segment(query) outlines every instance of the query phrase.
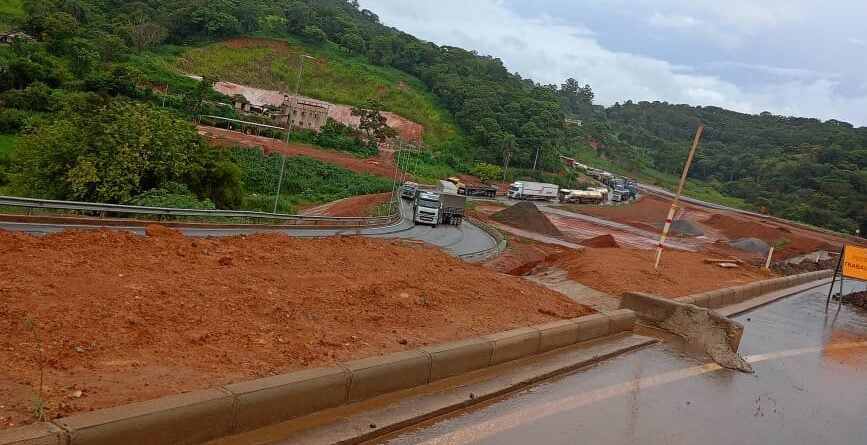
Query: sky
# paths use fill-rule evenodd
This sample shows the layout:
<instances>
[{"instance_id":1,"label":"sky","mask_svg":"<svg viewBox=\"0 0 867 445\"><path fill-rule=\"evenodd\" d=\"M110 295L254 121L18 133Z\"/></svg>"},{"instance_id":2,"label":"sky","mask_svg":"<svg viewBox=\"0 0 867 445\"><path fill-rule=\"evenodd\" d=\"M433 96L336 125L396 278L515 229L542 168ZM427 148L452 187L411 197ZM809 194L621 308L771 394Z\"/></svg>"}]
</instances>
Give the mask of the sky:
<instances>
[{"instance_id":1,"label":"sky","mask_svg":"<svg viewBox=\"0 0 867 445\"><path fill-rule=\"evenodd\" d=\"M647 0L361 0L361 6L378 14L381 22L433 43L461 47L501 59L509 70L544 84L560 84L569 77L592 86L598 104L609 106L616 102L654 100L695 105L713 105L748 113L770 112L780 115L836 119L867 127L867 1L861 0Z\"/></svg>"}]
</instances>

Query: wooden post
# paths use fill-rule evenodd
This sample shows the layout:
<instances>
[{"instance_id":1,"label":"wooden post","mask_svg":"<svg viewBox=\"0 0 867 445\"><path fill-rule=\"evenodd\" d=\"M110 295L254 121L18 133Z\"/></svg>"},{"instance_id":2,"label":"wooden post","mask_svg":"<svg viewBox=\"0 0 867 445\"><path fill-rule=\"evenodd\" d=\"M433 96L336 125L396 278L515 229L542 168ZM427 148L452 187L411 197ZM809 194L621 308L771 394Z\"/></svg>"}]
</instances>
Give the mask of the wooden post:
<instances>
[{"instance_id":1,"label":"wooden post","mask_svg":"<svg viewBox=\"0 0 867 445\"><path fill-rule=\"evenodd\" d=\"M657 250L654 266L654 270L658 271L659 264L666 239L668 235L685 182L689 170L703 130L703 124L700 124L698 128L690 151L672 204L668 214Z\"/></svg>"},{"instance_id":2,"label":"wooden post","mask_svg":"<svg viewBox=\"0 0 867 445\"><path fill-rule=\"evenodd\" d=\"M772 258L775 249L772 245L772 247L770 247L769 254L766 262L765 269L770 269L770 266Z\"/></svg>"}]
</instances>

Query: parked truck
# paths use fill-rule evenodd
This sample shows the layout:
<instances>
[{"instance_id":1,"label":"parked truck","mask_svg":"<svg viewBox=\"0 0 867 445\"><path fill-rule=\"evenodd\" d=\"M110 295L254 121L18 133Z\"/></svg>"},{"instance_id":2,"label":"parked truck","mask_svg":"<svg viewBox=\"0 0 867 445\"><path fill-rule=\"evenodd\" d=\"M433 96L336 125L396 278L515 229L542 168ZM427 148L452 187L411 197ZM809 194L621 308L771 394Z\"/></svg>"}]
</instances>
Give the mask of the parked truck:
<instances>
[{"instance_id":1,"label":"parked truck","mask_svg":"<svg viewBox=\"0 0 867 445\"><path fill-rule=\"evenodd\" d=\"M558 197L559 187L554 184L520 181L511 184L508 193L508 197L513 199L542 200L548 201Z\"/></svg>"},{"instance_id":2,"label":"parked truck","mask_svg":"<svg viewBox=\"0 0 867 445\"><path fill-rule=\"evenodd\" d=\"M418 188L418 184L414 182L405 182L401 190L401 198L405 199L409 199L411 200L415 199Z\"/></svg>"},{"instance_id":3,"label":"parked truck","mask_svg":"<svg viewBox=\"0 0 867 445\"><path fill-rule=\"evenodd\" d=\"M582 190L560 189L558 196L560 203L598 204L605 202L605 195L597 190Z\"/></svg>"},{"instance_id":4,"label":"parked truck","mask_svg":"<svg viewBox=\"0 0 867 445\"><path fill-rule=\"evenodd\" d=\"M462 195L471 196L476 196L495 197L497 192L497 188L486 185L470 185L464 184L458 177L451 177L446 179L457 187L457 193Z\"/></svg>"}]
</instances>

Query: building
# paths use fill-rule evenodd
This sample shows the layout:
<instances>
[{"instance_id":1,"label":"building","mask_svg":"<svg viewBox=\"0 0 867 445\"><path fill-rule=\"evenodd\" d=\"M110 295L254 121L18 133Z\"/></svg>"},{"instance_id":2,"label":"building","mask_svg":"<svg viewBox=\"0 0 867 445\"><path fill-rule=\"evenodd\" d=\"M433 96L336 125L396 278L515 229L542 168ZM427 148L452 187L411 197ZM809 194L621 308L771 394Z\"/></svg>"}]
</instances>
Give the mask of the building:
<instances>
[{"instance_id":1,"label":"building","mask_svg":"<svg viewBox=\"0 0 867 445\"><path fill-rule=\"evenodd\" d=\"M291 109L291 120L292 128L295 129L319 131L323 127L327 121L330 104L305 98L300 98L293 106L292 103L295 98L286 97L280 111L272 112L271 115L277 126L286 126L289 119L289 114Z\"/></svg>"},{"instance_id":2,"label":"building","mask_svg":"<svg viewBox=\"0 0 867 445\"><path fill-rule=\"evenodd\" d=\"M0 34L0 44L14 44L16 39L20 39L27 43L35 43L36 41L34 38L23 32L5 32Z\"/></svg>"}]
</instances>

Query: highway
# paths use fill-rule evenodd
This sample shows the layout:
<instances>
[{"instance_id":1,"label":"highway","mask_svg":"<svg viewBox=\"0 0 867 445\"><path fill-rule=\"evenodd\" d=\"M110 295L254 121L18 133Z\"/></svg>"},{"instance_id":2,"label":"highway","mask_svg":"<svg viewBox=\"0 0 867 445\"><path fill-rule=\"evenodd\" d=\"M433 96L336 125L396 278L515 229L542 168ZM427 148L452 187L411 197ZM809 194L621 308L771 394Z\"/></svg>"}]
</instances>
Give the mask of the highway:
<instances>
[{"instance_id":1,"label":"highway","mask_svg":"<svg viewBox=\"0 0 867 445\"><path fill-rule=\"evenodd\" d=\"M680 341L668 341L605 362L469 412L465 412L386 441L390 445L433 444L659 444L866 444L867 436L867 312L833 303L828 314L824 309L828 285L796 295L736 317L746 327L740 351L754 367L754 375L722 369ZM866 288L863 282L846 281L847 292Z\"/></svg>"},{"instance_id":2,"label":"highway","mask_svg":"<svg viewBox=\"0 0 867 445\"><path fill-rule=\"evenodd\" d=\"M228 228L224 227L207 228L198 223L195 227L184 227L180 229L184 235L192 237L227 236L249 235L257 233L280 233L295 237L364 236L378 238L394 238L424 242L441 248L453 255L462 257L471 261L476 261L496 253L497 243L489 234L480 228L466 221L460 227L441 225L435 228L412 223L412 208L406 201L401 200L401 213L403 217L398 223L383 227L346 228L328 229L297 229L278 226L265 226L247 225ZM105 228L118 231L128 231L144 236L146 231L143 225L114 226L91 224L29 223L4 221L0 220L0 229L41 235L69 230L95 230Z\"/></svg>"}]
</instances>

